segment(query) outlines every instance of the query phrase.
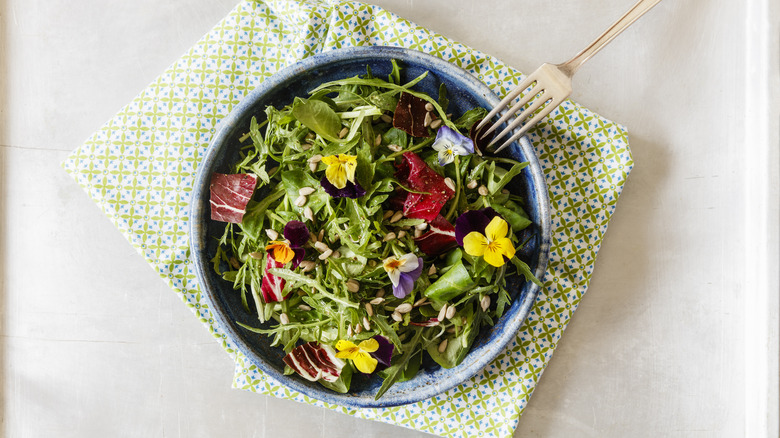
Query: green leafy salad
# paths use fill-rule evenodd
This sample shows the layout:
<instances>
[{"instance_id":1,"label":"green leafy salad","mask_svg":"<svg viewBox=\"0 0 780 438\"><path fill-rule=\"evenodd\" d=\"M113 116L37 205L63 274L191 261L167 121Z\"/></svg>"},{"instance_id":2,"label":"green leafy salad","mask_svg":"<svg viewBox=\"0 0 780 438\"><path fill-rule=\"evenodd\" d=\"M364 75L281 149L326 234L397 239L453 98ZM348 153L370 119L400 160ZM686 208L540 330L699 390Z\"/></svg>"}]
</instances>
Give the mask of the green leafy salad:
<instances>
[{"instance_id":1,"label":"green leafy salad","mask_svg":"<svg viewBox=\"0 0 780 438\"><path fill-rule=\"evenodd\" d=\"M428 73L402 84L396 62L387 80L368 74L325 83L283 108L266 107L264 123L252 118L248 133L241 137L241 157L228 174L213 173L210 186L211 219L227 223L213 259L213 268L239 292L245 308L260 318L256 327L241 324L244 328L272 339L272 345L284 349L285 372L318 382L333 391L348 392L354 373L378 374L384 381L375 398L380 398L393 383L413 378L428 358L448 369L463 361L481 327L494 325L511 301L506 277L518 274L538 284L528 266L515 253L525 245L518 233L532 223L522 209L523 200L505 188L528 164L482 154L482 141L472 128L487 114L484 108L473 108L454 120L448 113L447 89L442 85L436 97L412 90Z\"/></svg>"}]
</instances>

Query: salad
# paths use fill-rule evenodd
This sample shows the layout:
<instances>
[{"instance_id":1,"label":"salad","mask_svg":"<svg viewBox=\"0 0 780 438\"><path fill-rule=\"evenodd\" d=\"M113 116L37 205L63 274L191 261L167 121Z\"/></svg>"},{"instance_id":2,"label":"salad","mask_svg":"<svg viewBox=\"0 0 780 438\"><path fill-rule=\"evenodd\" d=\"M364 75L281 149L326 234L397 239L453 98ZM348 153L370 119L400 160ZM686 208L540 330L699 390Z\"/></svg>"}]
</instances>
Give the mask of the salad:
<instances>
[{"instance_id":1,"label":"salad","mask_svg":"<svg viewBox=\"0 0 780 438\"><path fill-rule=\"evenodd\" d=\"M214 270L240 293L244 307L258 316L257 327L241 324L245 329L272 338L272 345L284 349L285 374L295 373L339 393L348 392L354 373L377 374L384 380L375 397L380 398L394 383L413 378L423 364L431 360L448 369L463 361L481 327L495 324L512 300L507 288L507 277L518 274L538 284L527 264L516 255L524 245L520 232L532 223L522 208L523 200L505 188L528 164L483 153L485 145L474 128L488 111L476 107L453 119L447 112L448 102L446 86L442 85L436 98L412 89L427 73L402 84L399 65L394 61L388 78L376 78L368 68L366 74L325 83L283 108L266 107L266 120L260 123L253 117L247 133L241 137L241 156L227 174L213 173L210 188L211 218L226 223L212 262Z\"/></svg>"}]
</instances>

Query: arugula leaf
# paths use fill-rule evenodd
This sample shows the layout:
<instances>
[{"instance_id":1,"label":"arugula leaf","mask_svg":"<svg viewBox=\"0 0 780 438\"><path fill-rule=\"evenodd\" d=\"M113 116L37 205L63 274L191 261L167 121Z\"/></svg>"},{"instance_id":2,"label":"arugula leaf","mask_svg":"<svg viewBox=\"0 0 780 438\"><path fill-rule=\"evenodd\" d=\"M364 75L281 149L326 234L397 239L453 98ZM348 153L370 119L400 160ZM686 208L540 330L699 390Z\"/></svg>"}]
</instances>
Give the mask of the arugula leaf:
<instances>
[{"instance_id":1,"label":"arugula leaf","mask_svg":"<svg viewBox=\"0 0 780 438\"><path fill-rule=\"evenodd\" d=\"M468 271L465 267L462 261L459 260L444 274L427 288L422 294L431 299L444 302L452 300L463 293L468 289L472 287L474 283Z\"/></svg>"},{"instance_id":2,"label":"arugula leaf","mask_svg":"<svg viewBox=\"0 0 780 438\"><path fill-rule=\"evenodd\" d=\"M331 106L320 100L316 100L296 98L291 114L305 126L330 141L335 142L341 142L339 135L342 126L341 119Z\"/></svg>"}]
</instances>

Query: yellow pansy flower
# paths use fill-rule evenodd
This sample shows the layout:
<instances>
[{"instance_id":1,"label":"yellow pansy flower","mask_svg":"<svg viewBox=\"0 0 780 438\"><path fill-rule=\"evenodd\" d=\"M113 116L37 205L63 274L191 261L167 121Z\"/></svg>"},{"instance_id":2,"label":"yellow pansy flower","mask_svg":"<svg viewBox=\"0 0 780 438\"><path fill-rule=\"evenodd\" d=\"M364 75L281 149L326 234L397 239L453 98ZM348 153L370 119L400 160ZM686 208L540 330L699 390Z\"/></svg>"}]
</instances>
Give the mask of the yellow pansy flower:
<instances>
[{"instance_id":1,"label":"yellow pansy flower","mask_svg":"<svg viewBox=\"0 0 780 438\"><path fill-rule=\"evenodd\" d=\"M347 181L354 183L356 164L356 156L341 154L328 156L323 157L321 161L328 166L326 170L326 177L330 183L338 189L343 189L346 185Z\"/></svg>"},{"instance_id":2,"label":"yellow pansy flower","mask_svg":"<svg viewBox=\"0 0 780 438\"><path fill-rule=\"evenodd\" d=\"M338 351L335 356L338 358L352 360L359 371L366 374L372 373L376 368L378 361L370 353L377 351L379 347L379 343L375 339L371 338L363 341L356 345L348 340L339 340L335 346Z\"/></svg>"},{"instance_id":3,"label":"yellow pansy flower","mask_svg":"<svg viewBox=\"0 0 780 438\"><path fill-rule=\"evenodd\" d=\"M484 258L486 262L495 267L499 267L505 264L504 256L510 259L515 256L515 250L510 239L506 237L509 231L508 222L497 216L490 221L485 230L485 235L475 231L471 232L463 238L463 246L466 253L470 255Z\"/></svg>"}]
</instances>

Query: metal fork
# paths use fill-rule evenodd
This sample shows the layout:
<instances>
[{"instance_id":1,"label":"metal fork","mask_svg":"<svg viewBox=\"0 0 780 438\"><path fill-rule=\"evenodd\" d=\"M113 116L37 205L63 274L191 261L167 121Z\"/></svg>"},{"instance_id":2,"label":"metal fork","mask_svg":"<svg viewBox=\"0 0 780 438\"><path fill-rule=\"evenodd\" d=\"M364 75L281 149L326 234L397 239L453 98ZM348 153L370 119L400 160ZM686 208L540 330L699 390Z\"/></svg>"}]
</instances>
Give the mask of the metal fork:
<instances>
[{"instance_id":1,"label":"metal fork","mask_svg":"<svg viewBox=\"0 0 780 438\"><path fill-rule=\"evenodd\" d=\"M495 123L481 134L481 139L493 132L521 109L515 120L493 138L487 147L490 148L499 140L521 125L524 126L494 151L499 152L519 138L566 99L572 92L572 78L581 65L599 51L631 24L657 4L661 0L639 0L634 6L589 45L567 62L560 64L545 63L535 71L529 75L500 102L477 126L477 133L497 114L509 106L519 95L528 90L520 101L515 104ZM526 118L534 116L524 124Z\"/></svg>"}]
</instances>

